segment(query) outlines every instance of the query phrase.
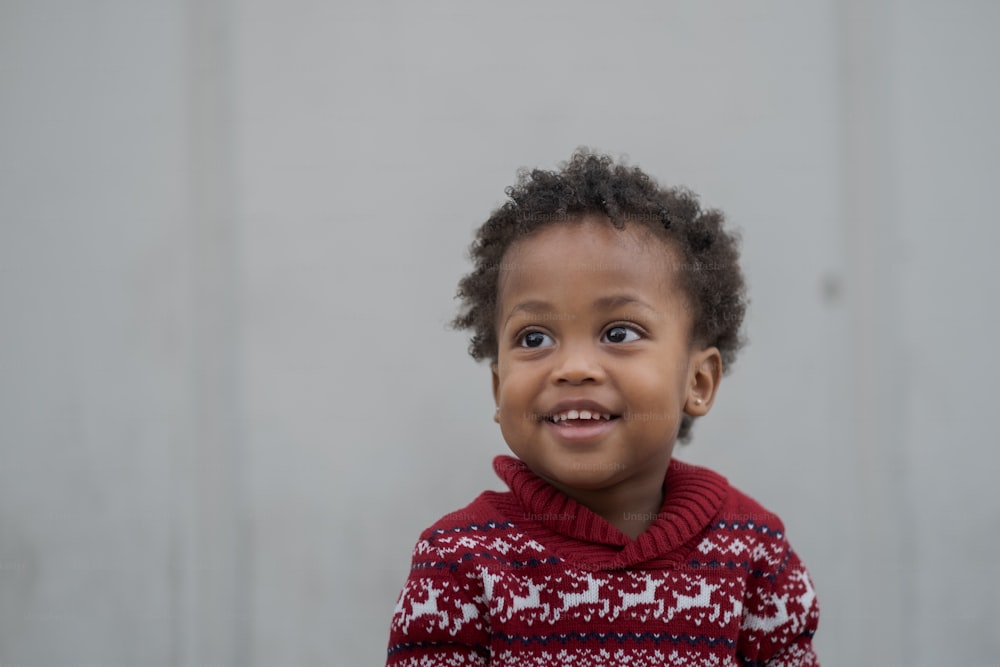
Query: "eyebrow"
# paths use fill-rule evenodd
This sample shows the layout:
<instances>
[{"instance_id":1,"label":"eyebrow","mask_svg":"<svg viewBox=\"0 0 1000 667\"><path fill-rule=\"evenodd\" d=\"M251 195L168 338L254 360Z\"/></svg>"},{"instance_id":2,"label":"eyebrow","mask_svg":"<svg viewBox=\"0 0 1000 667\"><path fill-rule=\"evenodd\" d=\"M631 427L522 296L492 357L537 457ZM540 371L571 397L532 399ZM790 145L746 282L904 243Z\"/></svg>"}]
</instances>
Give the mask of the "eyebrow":
<instances>
[{"instance_id":1,"label":"eyebrow","mask_svg":"<svg viewBox=\"0 0 1000 667\"><path fill-rule=\"evenodd\" d=\"M513 316L519 312L523 311L530 314L551 312L555 309L553 305L547 302L538 300L532 300L519 303L513 307L508 316L504 322L504 327Z\"/></svg>"},{"instance_id":2,"label":"eyebrow","mask_svg":"<svg viewBox=\"0 0 1000 667\"><path fill-rule=\"evenodd\" d=\"M655 309L644 301L634 296L622 294L603 297L593 300L593 306L600 309L611 309L629 306L636 306L655 313ZM522 311L532 314L547 313L556 310L555 306L549 302L538 300L529 300L515 305L504 322L504 327L514 315Z\"/></svg>"},{"instance_id":3,"label":"eyebrow","mask_svg":"<svg viewBox=\"0 0 1000 667\"><path fill-rule=\"evenodd\" d=\"M593 302L594 306L604 309L610 309L628 306L637 306L655 312L655 308L639 298L625 294L608 296L597 299Z\"/></svg>"}]
</instances>

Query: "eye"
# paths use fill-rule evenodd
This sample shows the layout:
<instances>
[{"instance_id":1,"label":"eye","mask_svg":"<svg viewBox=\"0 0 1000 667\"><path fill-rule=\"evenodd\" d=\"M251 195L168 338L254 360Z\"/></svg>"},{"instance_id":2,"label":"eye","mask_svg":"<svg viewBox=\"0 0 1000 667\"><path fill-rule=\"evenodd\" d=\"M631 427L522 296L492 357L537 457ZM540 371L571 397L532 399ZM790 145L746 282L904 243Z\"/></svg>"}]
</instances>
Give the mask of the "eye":
<instances>
[{"instance_id":1,"label":"eye","mask_svg":"<svg viewBox=\"0 0 1000 667\"><path fill-rule=\"evenodd\" d=\"M521 335L519 343L521 347L534 348L546 347L555 343L549 335L536 331L531 331Z\"/></svg>"},{"instance_id":2,"label":"eye","mask_svg":"<svg viewBox=\"0 0 1000 667\"><path fill-rule=\"evenodd\" d=\"M631 342L639 339L640 335L632 328L625 326L614 326L607 331L602 338L602 342L621 343Z\"/></svg>"}]
</instances>

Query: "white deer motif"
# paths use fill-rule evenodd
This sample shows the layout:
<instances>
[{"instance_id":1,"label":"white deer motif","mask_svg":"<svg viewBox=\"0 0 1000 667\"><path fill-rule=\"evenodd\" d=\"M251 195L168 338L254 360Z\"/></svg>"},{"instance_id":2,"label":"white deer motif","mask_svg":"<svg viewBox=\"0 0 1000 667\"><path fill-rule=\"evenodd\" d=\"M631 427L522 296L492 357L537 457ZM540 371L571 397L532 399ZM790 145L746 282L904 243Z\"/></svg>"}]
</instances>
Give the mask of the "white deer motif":
<instances>
[{"instance_id":1,"label":"white deer motif","mask_svg":"<svg viewBox=\"0 0 1000 667\"><path fill-rule=\"evenodd\" d=\"M755 630L768 633L781 626L789 620L789 615L787 609L788 594L779 597L777 594L771 593L771 602L776 608L776 613L772 616L756 615L748 612L743 620L742 629Z\"/></svg>"},{"instance_id":2,"label":"white deer motif","mask_svg":"<svg viewBox=\"0 0 1000 667\"><path fill-rule=\"evenodd\" d=\"M543 583L535 584L529 581L525 583L529 590L528 596L522 596L512 595L512 612L516 612L528 608L545 607L547 616L548 608L548 604L543 605L540 601L540 591L545 587Z\"/></svg>"},{"instance_id":3,"label":"white deer motif","mask_svg":"<svg viewBox=\"0 0 1000 667\"><path fill-rule=\"evenodd\" d=\"M543 621L548 615L550 610L549 605L541 603L540 593L546 586L542 583L535 584L530 581L524 582L529 591L527 595L521 596L511 593L511 605L505 609L505 598L501 595L495 595L496 585L505 577L501 575L484 572L482 576L483 585L487 606L495 600L495 612L501 621L509 621L516 612L531 608L543 608L544 610L540 617Z\"/></svg>"},{"instance_id":4,"label":"white deer motif","mask_svg":"<svg viewBox=\"0 0 1000 667\"><path fill-rule=\"evenodd\" d=\"M600 601L600 587L607 582L603 580L596 580L589 573L585 573L585 577L588 586L587 590L580 593L569 593L557 592L558 596L563 600L563 607L554 611L553 616L553 621L558 620L564 612L568 611L572 607L603 602L603 609L601 616L607 615L609 607L609 600Z\"/></svg>"},{"instance_id":5,"label":"white deer motif","mask_svg":"<svg viewBox=\"0 0 1000 667\"><path fill-rule=\"evenodd\" d=\"M670 610L667 621L679 612L697 607L710 607L714 610L708 617L709 621L714 621L720 616L720 604L711 604L711 594L721 587L717 584L709 584L704 581L699 581L699 592L694 595L684 595L675 592L676 602L676 606Z\"/></svg>"},{"instance_id":6,"label":"white deer motif","mask_svg":"<svg viewBox=\"0 0 1000 667\"><path fill-rule=\"evenodd\" d=\"M626 610L630 608L645 604L657 604L657 610L654 617L658 617L662 616L664 608L664 603L663 599L657 600L655 594L658 586L658 582L654 581L650 576L646 576L641 579L644 580L646 585L644 590L639 593L621 593L622 602L620 607L616 608L609 620L614 620Z\"/></svg>"},{"instance_id":7,"label":"white deer motif","mask_svg":"<svg viewBox=\"0 0 1000 667\"><path fill-rule=\"evenodd\" d=\"M809 579L803 570L791 575L790 579L802 583L805 588L804 593L796 598L802 609L802 615L796 614L794 618L794 623L793 632L798 632L805 623L805 619L809 612L815 597L815 592Z\"/></svg>"},{"instance_id":8,"label":"white deer motif","mask_svg":"<svg viewBox=\"0 0 1000 667\"><path fill-rule=\"evenodd\" d=\"M776 613L772 616L764 616L747 613L743 621L743 628L765 632L770 632L787 622L792 621L792 632L798 632L804 624L815 597L815 592L805 572L796 572L790 576L790 580L803 584L804 588L803 593L794 599L802 609L801 613L789 614L788 609L789 593L779 596L775 593L771 593L771 602L776 608Z\"/></svg>"},{"instance_id":9,"label":"white deer motif","mask_svg":"<svg viewBox=\"0 0 1000 667\"><path fill-rule=\"evenodd\" d=\"M430 581L424 581L421 586L427 594L427 600L423 602L413 602L411 606L411 612L407 614L404 607L404 602L408 595L401 596L393 615L399 614L402 618L402 631L406 633L411 622L420 616L439 616L439 626L442 630L448 626L448 617L447 612L439 609L437 599L443 591L435 589Z\"/></svg>"},{"instance_id":10,"label":"white deer motif","mask_svg":"<svg viewBox=\"0 0 1000 667\"><path fill-rule=\"evenodd\" d=\"M530 581L526 581L525 584L529 591L528 595L522 596L511 594L511 604L506 614L502 614L502 601L501 604L501 612L500 616L501 620L508 621L518 612L526 609L535 608L543 608L544 612L539 617L544 620L548 615L550 610L549 605L541 603L540 598L540 592L545 586L541 583L535 584Z\"/></svg>"},{"instance_id":11,"label":"white deer motif","mask_svg":"<svg viewBox=\"0 0 1000 667\"><path fill-rule=\"evenodd\" d=\"M454 636L466 623L479 617L479 611L476 605L471 603L464 603L460 605L461 617L457 616L453 617L450 630L450 634Z\"/></svg>"}]
</instances>

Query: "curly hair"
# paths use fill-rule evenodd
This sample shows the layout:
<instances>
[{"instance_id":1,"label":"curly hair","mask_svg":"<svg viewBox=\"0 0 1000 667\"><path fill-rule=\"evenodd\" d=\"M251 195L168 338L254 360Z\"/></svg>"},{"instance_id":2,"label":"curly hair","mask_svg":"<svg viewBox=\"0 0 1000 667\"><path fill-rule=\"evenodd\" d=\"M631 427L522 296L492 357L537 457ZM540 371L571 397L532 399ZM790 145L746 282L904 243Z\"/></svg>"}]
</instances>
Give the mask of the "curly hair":
<instances>
[{"instance_id":1,"label":"curly hair","mask_svg":"<svg viewBox=\"0 0 1000 667\"><path fill-rule=\"evenodd\" d=\"M496 327L498 284L503 257L512 244L547 225L575 221L592 214L605 215L616 229L623 229L626 221L644 224L683 256L679 283L693 311L692 340L719 349L724 372L728 372L744 342L740 329L746 310L745 282L739 266L739 236L724 229L724 215L716 209L702 210L696 195L683 187L664 188L639 169L586 149L578 149L559 171L519 170L516 184L505 189L509 200L495 210L479 229L469 251L475 268L460 280L457 296L463 305L452 327L473 332L468 352L475 359L497 361L498 347ZM677 438L683 442L689 441L693 418L684 414Z\"/></svg>"}]
</instances>

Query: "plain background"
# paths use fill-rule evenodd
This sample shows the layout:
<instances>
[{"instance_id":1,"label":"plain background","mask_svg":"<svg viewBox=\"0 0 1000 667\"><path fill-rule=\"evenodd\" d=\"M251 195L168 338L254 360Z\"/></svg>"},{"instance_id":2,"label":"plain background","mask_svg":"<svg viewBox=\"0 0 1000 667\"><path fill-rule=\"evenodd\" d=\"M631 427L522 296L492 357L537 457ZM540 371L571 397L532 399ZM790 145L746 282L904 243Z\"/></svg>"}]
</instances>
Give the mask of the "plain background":
<instances>
[{"instance_id":1,"label":"plain background","mask_svg":"<svg viewBox=\"0 0 1000 667\"><path fill-rule=\"evenodd\" d=\"M1000 665L998 439L995 430L998 244L1000 5L989 0L765 0L722 2L329 2L317 0L0 0L0 665L371 665L383 662L389 621L419 531L487 488L500 488L489 461L506 450L492 417L488 370L467 358L465 336L447 329L468 244L521 166L553 168L581 144L625 156L665 183L690 186L741 230L752 305L745 329L750 340L712 411L678 457L714 467L784 518L791 541L811 570L823 608L817 646L825 665Z\"/></svg>"}]
</instances>

